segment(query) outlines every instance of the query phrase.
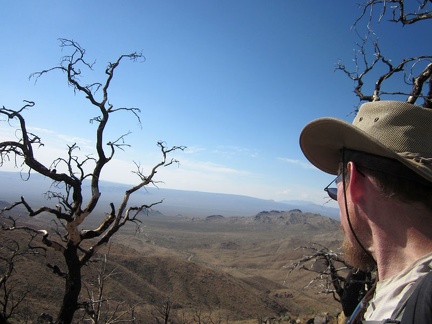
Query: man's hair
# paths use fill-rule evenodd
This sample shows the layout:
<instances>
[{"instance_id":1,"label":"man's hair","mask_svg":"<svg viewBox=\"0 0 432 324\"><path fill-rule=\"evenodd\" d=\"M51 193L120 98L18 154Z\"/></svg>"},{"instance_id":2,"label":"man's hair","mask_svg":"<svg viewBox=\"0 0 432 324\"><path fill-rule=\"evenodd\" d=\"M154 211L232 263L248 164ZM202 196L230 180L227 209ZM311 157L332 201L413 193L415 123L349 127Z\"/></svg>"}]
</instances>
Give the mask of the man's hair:
<instances>
[{"instance_id":1,"label":"man's hair","mask_svg":"<svg viewBox=\"0 0 432 324\"><path fill-rule=\"evenodd\" d=\"M345 168L348 162L351 161L363 172L373 177L376 181L380 189L383 196L387 198L395 198L406 203L419 202L425 205L432 212L432 183L422 177L404 165L400 162L396 160L353 150L344 149L342 153L342 161Z\"/></svg>"}]
</instances>

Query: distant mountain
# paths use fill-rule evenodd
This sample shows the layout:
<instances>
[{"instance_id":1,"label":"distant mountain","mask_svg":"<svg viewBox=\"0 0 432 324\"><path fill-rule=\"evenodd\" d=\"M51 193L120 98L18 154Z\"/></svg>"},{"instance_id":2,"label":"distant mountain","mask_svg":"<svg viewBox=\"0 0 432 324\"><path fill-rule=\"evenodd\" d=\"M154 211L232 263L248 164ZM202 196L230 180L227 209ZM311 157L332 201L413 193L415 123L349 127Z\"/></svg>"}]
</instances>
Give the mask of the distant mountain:
<instances>
[{"instance_id":1,"label":"distant mountain","mask_svg":"<svg viewBox=\"0 0 432 324\"><path fill-rule=\"evenodd\" d=\"M339 220L339 212L337 208L328 207L307 202L289 201L279 202L239 195L168 189L160 189L151 187L134 193L130 200L131 204L149 204L163 200L163 203L157 205L153 208L159 212L169 216L205 217L211 215L234 216L251 216L263 211L286 211L298 209L303 212L316 213ZM4 185L0 186L0 200L13 202L18 200L22 194L30 203L55 205L57 201L43 201L45 192L49 190L55 191L50 180L34 173L28 181L22 181L18 172L0 172L0 182ZM102 195L99 206L101 212L108 211L111 201L116 206L120 205L124 192L131 186L115 183L102 181L100 187ZM90 184L85 184L83 194L90 193Z\"/></svg>"},{"instance_id":2,"label":"distant mountain","mask_svg":"<svg viewBox=\"0 0 432 324\"><path fill-rule=\"evenodd\" d=\"M228 225L241 225L245 226L266 224L269 225L282 227L286 226L295 227L300 231L304 233L307 232L310 234L314 231L328 230L330 232L337 231L340 227L340 222L328 217L311 213L305 213L297 209L289 211L262 211L254 216L240 217L233 216L229 217L225 217L221 215L212 215L205 218L198 218L198 220L208 222ZM196 221L197 217L192 220Z\"/></svg>"}]
</instances>

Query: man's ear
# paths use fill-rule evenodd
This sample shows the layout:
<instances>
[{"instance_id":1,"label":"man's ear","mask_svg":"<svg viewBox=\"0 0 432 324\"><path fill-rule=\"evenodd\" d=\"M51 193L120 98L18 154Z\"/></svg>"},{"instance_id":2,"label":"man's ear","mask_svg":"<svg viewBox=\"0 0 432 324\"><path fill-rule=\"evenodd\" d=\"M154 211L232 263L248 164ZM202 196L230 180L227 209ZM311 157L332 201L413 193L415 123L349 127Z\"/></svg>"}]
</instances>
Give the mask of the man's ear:
<instances>
[{"instance_id":1,"label":"man's ear","mask_svg":"<svg viewBox=\"0 0 432 324\"><path fill-rule=\"evenodd\" d=\"M364 189L365 182L364 180L365 178L358 170L354 162L348 162L347 167L347 171L349 175L348 190L350 192L350 196L353 202L353 203L357 203L361 201L364 196L365 192L365 187Z\"/></svg>"}]
</instances>

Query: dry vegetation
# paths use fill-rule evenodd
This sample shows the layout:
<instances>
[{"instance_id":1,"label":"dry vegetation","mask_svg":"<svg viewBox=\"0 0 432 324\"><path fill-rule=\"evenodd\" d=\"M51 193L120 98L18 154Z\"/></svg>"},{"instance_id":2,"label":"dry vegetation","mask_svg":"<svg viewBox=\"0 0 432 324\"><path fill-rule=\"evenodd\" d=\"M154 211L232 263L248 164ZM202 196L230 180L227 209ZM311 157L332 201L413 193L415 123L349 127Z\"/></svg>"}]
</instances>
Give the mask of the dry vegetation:
<instances>
[{"instance_id":1,"label":"dry vegetation","mask_svg":"<svg viewBox=\"0 0 432 324\"><path fill-rule=\"evenodd\" d=\"M109 254L106 273L111 273L105 284L104 297L110 300L104 303L105 314L129 310L132 305L137 322L158 323L169 304L171 318L177 323L258 323L267 318L287 319L306 319L327 313L333 318L340 310L339 304L329 295L318 294L319 288L303 289L315 275L306 271L295 271L290 274L283 267L302 257L305 252L296 248L316 242L336 250L340 244L339 223L331 219L313 214L294 212L266 212L250 217L226 217L216 216L202 218L169 217L161 215L143 216L143 222L139 230L131 226L117 236L102 253ZM42 313L56 314L61 296L62 280L47 264L63 266L53 253L47 250L46 256L26 256L19 260L14 278L16 293L28 292L25 302L21 304L19 321L33 319ZM81 301L87 300L89 295L97 292L97 274L103 262L91 262L84 270L85 287L81 295ZM84 322L84 312L78 312L75 318L77 322ZM131 317L128 311L124 318ZM2 233L2 241L7 237Z\"/></svg>"}]
</instances>

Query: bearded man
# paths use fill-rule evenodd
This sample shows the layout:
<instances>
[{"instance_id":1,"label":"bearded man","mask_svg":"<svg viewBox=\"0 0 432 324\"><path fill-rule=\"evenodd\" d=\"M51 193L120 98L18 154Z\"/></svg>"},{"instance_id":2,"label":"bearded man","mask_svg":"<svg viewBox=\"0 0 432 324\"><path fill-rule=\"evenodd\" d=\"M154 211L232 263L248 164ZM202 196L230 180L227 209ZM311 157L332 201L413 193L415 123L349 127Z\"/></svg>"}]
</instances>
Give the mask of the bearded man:
<instances>
[{"instance_id":1,"label":"bearded man","mask_svg":"<svg viewBox=\"0 0 432 324\"><path fill-rule=\"evenodd\" d=\"M351 265L365 271L377 270L377 283L358 306L348 323L432 323L432 110L404 102L390 101L369 102L362 105L352 124L333 118L320 118L306 125L300 136L300 146L307 159L322 171L336 175L336 179L325 189L331 198L337 200L340 209L341 225L344 236L343 248L346 259Z\"/></svg>"}]
</instances>

